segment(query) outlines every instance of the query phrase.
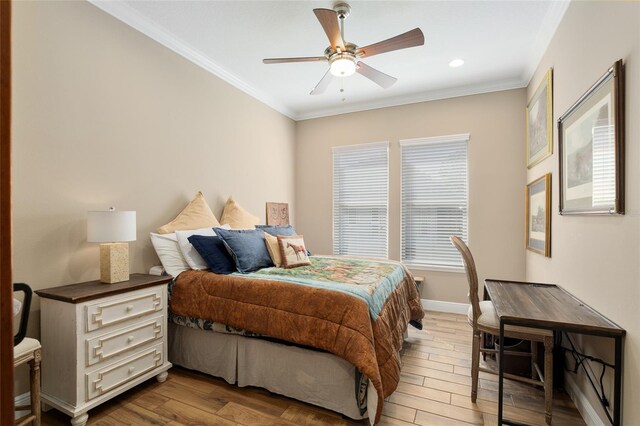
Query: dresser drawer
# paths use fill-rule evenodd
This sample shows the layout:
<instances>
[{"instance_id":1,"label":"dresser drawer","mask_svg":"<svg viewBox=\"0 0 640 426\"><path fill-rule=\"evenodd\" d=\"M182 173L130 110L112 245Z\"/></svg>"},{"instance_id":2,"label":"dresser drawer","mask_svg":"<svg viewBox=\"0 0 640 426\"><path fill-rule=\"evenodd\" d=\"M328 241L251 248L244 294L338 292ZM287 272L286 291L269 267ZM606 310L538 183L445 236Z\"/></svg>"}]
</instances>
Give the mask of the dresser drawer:
<instances>
[{"instance_id":1,"label":"dresser drawer","mask_svg":"<svg viewBox=\"0 0 640 426\"><path fill-rule=\"evenodd\" d=\"M157 317L154 319L144 321L135 326L125 329L106 334L86 340L86 366L90 366L102 361L110 359L118 355L131 351L148 343L162 338L164 334L164 317Z\"/></svg>"},{"instance_id":2,"label":"dresser drawer","mask_svg":"<svg viewBox=\"0 0 640 426\"><path fill-rule=\"evenodd\" d=\"M86 306L86 329L88 332L122 322L137 317L159 311L165 308L163 307L162 288L155 288L151 290L135 294L125 298L113 299Z\"/></svg>"},{"instance_id":3,"label":"dresser drawer","mask_svg":"<svg viewBox=\"0 0 640 426\"><path fill-rule=\"evenodd\" d=\"M86 399L90 400L112 390L122 386L140 376L162 365L163 365L163 345L159 344L122 361L109 365L90 373L86 373L86 382L87 390Z\"/></svg>"}]
</instances>

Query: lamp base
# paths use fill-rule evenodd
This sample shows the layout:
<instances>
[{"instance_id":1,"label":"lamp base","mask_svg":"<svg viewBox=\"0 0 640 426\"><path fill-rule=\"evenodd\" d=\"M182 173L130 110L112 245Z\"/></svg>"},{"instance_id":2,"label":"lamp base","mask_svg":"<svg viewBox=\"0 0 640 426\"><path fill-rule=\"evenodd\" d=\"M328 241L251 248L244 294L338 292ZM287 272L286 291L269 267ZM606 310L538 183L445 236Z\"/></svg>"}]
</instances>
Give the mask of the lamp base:
<instances>
[{"instance_id":1,"label":"lamp base","mask_svg":"<svg viewBox=\"0 0 640 426\"><path fill-rule=\"evenodd\" d=\"M109 243L105 244L100 244L100 282L109 284L126 281L129 281L129 262L128 243Z\"/></svg>"}]
</instances>

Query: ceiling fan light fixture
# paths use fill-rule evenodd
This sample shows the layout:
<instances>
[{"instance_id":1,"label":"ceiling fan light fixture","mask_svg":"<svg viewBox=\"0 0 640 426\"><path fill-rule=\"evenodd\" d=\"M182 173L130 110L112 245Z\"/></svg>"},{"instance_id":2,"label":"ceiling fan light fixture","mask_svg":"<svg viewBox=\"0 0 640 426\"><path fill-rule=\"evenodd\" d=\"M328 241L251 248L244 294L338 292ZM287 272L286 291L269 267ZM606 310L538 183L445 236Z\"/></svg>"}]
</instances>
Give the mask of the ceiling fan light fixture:
<instances>
[{"instance_id":1,"label":"ceiling fan light fixture","mask_svg":"<svg viewBox=\"0 0 640 426\"><path fill-rule=\"evenodd\" d=\"M346 77L352 75L356 72L356 60L353 55L345 54L336 54L334 57L330 59L330 70L331 74L337 77Z\"/></svg>"}]
</instances>

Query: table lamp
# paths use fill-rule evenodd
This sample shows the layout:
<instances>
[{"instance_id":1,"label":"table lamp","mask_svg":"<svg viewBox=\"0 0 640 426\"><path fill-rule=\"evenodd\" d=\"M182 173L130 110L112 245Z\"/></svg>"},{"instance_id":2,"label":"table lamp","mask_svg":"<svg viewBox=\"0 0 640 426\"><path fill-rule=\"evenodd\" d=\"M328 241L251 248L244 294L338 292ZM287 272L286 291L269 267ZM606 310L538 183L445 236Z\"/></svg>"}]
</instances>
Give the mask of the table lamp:
<instances>
[{"instance_id":1,"label":"table lamp","mask_svg":"<svg viewBox=\"0 0 640 426\"><path fill-rule=\"evenodd\" d=\"M136 241L136 211L117 211L112 207L107 211L89 211L87 223L87 241L100 243L100 281L104 283L115 283L129 280L129 264L128 241Z\"/></svg>"}]
</instances>

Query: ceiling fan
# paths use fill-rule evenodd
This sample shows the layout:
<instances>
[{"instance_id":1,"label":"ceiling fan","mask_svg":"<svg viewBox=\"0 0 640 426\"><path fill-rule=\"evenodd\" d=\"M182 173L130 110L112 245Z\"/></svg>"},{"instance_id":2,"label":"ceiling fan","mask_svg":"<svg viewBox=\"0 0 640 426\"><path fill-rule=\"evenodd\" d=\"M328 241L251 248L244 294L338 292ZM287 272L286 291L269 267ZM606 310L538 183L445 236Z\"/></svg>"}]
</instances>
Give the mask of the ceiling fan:
<instances>
[{"instance_id":1,"label":"ceiling fan","mask_svg":"<svg viewBox=\"0 0 640 426\"><path fill-rule=\"evenodd\" d=\"M329 63L329 69L309 94L316 95L323 93L330 83L333 77L347 77L357 72L366 77L385 89L390 87L398 80L361 62L361 58L367 57L395 50L424 45L424 36L421 30L417 28L386 40L363 47L344 41L344 21L350 15L351 7L346 3L337 3L333 10L320 8L313 11L324 30L331 45L325 49L324 56L288 58L275 58L263 59L264 64L288 63L293 62L312 62L325 61Z\"/></svg>"}]
</instances>

